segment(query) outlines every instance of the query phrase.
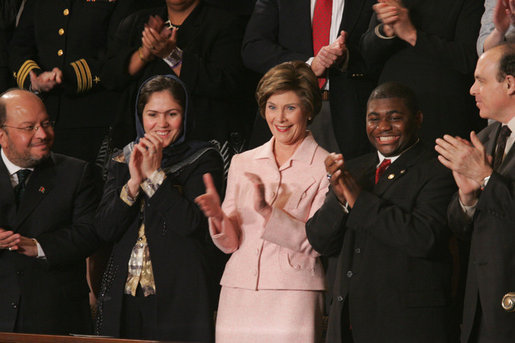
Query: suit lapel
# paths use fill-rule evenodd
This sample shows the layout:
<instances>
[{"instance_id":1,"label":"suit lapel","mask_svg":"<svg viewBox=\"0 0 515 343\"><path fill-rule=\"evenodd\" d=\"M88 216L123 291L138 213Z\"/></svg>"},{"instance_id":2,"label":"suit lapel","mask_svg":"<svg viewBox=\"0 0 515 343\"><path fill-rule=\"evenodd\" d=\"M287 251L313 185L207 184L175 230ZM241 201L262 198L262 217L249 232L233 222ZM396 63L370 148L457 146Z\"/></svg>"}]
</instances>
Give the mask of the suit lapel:
<instances>
[{"instance_id":1,"label":"suit lapel","mask_svg":"<svg viewBox=\"0 0 515 343\"><path fill-rule=\"evenodd\" d=\"M349 34L351 33L359 17L359 13L361 12L362 8L366 1L346 0L345 2L343 15L339 31L344 30Z\"/></svg>"},{"instance_id":2,"label":"suit lapel","mask_svg":"<svg viewBox=\"0 0 515 343\"><path fill-rule=\"evenodd\" d=\"M511 172L515 171L515 143L510 149L504 158L502 163L499 169L499 173L503 175L510 175L510 170Z\"/></svg>"},{"instance_id":3,"label":"suit lapel","mask_svg":"<svg viewBox=\"0 0 515 343\"><path fill-rule=\"evenodd\" d=\"M485 150L489 155L494 156L495 150L495 146L497 138L498 135L501 127L501 123L491 124L495 125L485 137L482 143L485 146Z\"/></svg>"},{"instance_id":4,"label":"suit lapel","mask_svg":"<svg viewBox=\"0 0 515 343\"><path fill-rule=\"evenodd\" d=\"M53 160L51 159L36 167L28 182L25 192L21 201L19 209L16 218L16 226L20 227L21 225L33 211L36 207L46 196L52 189L54 185L55 173L53 165Z\"/></svg>"},{"instance_id":5,"label":"suit lapel","mask_svg":"<svg viewBox=\"0 0 515 343\"><path fill-rule=\"evenodd\" d=\"M298 37L303 37L303 44L304 48L309 48L310 54L313 54L313 35L312 30L311 7L310 0L292 0L288 4L284 4L284 9L291 9L290 17L295 19L299 26L298 31ZM279 7L279 12L281 9Z\"/></svg>"},{"instance_id":6,"label":"suit lapel","mask_svg":"<svg viewBox=\"0 0 515 343\"><path fill-rule=\"evenodd\" d=\"M377 183L374 188L374 193L381 197L386 191L390 187L394 184L400 179L404 176L408 174L410 167L414 165L424 153L422 143L416 143L412 148L405 152L388 168L386 170Z\"/></svg>"},{"instance_id":7,"label":"suit lapel","mask_svg":"<svg viewBox=\"0 0 515 343\"><path fill-rule=\"evenodd\" d=\"M488 133L483 142L486 152L492 156L494 156L498 136L500 132L502 125L501 123L496 123L494 128ZM515 153L514 144L505 156L502 163L497 172L503 175L508 175L510 170L515 170Z\"/></svg>"},{"instance_id":8,"label":"suit lapel","mask_svg":"<svg viewBox=\"0 0 515 343\"><path fill-rule=\"evenodd\" d=\"M0 157L0 223L0 227L12 227L14 220L16 210L14 190L11 183L9 173L2 159Z\"/></svg>"}]
</instances>

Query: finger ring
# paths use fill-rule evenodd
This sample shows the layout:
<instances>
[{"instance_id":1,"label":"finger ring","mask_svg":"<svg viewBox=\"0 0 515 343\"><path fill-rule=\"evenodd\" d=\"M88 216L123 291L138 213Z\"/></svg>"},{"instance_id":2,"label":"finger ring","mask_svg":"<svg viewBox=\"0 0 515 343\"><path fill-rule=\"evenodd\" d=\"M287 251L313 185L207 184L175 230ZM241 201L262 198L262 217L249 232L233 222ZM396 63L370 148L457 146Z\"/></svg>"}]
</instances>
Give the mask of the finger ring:
<instances>
[{"instance_id":1,"label":"finger ring","mask_svg":"<svg viewBox=\"0 0 515 343\"><path fill-rule=\"evenodd\" d=\"M329 181L331 180L332 174L328 173L327 172L326 176Z\"/></svg>"},{"instance_id":2,"label":"finger ring","mask_svg":"<svg viewBox=\"0 0 515 343\"><path fill-rule=\"evenodd\" d=\"M10 247L8 247L8 250L11 251L13 249Z\"/></svg>"}]
</instances>

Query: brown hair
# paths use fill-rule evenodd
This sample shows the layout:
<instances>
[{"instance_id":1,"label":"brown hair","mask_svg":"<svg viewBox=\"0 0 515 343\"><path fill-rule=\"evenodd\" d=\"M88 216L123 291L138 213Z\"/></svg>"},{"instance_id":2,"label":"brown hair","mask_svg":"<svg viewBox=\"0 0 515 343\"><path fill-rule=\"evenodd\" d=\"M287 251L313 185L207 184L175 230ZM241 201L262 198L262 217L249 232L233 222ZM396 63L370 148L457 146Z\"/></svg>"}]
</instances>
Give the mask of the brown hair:
<instances>
[{"instance_id":1,"label":"brown hair","mask_svg":"<svg viewBox=\"0 0 515 343\"><path fill-rule=\"evenodd\" d=\"M319 113L322 105L322 101L321 94L316 77L309 66L304 61L294 61L290 62L285 62L274 67L267 72L262 78L257 86L256 95L260 115L265 119L265 114L266 104L269 98L274 94L288 91L294 91L300 99L302 108L308 115L308 124Z\"/></svg>"},{"instance_id":2,"label":"brown hair","mask_svg":"<svg viewBox=\"0 0 515 343\"><path fill-rule=\"evenodd\" d=\"M183 109L183 111L186 111L186 93L182 85L176 80L170 77L163 75L159 75L152 78L145 83L141 88L139 92L137 108L140 119L144 108L148 101L150 97L153 93L164 91L168 91L172 97L176 100Z\"/></svg>"}]
</instances>

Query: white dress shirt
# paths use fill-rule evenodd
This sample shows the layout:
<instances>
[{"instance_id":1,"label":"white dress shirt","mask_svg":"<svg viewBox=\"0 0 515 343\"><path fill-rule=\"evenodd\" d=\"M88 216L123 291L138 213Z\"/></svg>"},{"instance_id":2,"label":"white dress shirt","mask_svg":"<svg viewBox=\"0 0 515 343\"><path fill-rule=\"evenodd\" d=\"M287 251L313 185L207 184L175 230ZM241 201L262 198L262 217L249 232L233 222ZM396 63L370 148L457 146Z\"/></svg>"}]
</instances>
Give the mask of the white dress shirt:
<instances>
[{"instance_id":1,"label":"white dress shirt","mask_svg":"<svg viewBox=\"0 0 515 343\"><path fill-rule=\"evenodd\" d=\"M6 167L8 171L11 183L13 187L13 188L17 186L19 182L18 177L16 173L20 170L23 169L27 169L33 172L35 168L23 168L16 165L9 160L2 149L1 148L0 152L3 162ZM37 257L40 258L46 258L45 254L42 248L37 240L35 240L37 247L38 253ZM29 176L25 182L27 183L31 176L29 174Z\"/></svg>"}]
</instances>

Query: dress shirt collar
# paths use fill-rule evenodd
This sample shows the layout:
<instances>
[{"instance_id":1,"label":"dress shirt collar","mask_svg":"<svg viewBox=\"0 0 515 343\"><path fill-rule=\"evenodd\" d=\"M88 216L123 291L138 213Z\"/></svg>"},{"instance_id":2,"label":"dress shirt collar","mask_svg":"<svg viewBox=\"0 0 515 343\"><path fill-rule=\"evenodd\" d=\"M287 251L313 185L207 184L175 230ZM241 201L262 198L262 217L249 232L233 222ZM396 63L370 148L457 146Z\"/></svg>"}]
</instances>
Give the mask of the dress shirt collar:
<instances>
[{"instance_id":1,"label":"dress shirt collar","mask_svg":"<svg viewBox=\"0 0 515 343\"><path fill-rule=\"evenodd\" d=\"M419 143L419 139L417 139L417 141L410 146L404 150L399 154L394 156L388 157L383 156L378 150L377 152L379 160L378 165L377 163L376 168L382 163L384 159L390 159L392 164L404 153L409 150L418 143Z\"/></svg>"},{"instance_id":2,"label":"dress shirt collar","mask_svg":"<svg viewBox=\"0 0 515 343\"><path fill-rule=\"evenodd\" d=\"M16 186L18 183L18 178L16 174L19 170L24 169L28 169L32 171L35 169L33 168L23 168L16 165L9 160L2 149L0 149L0 153L3 161L8 171L12 186Z\"/></svg>"},{"instance_id":3,"label":"dress shirt collar","mask_svg":"<svg viewBox=\"0 0 515 343\"><path fill-rule=\"evenodd\" d=\"M507 125L511 131L511 133L507 140L505 149L505 153L508 153L513 145L515 141L515 115L507 124Z\"/></svg>"}]
</instances>

